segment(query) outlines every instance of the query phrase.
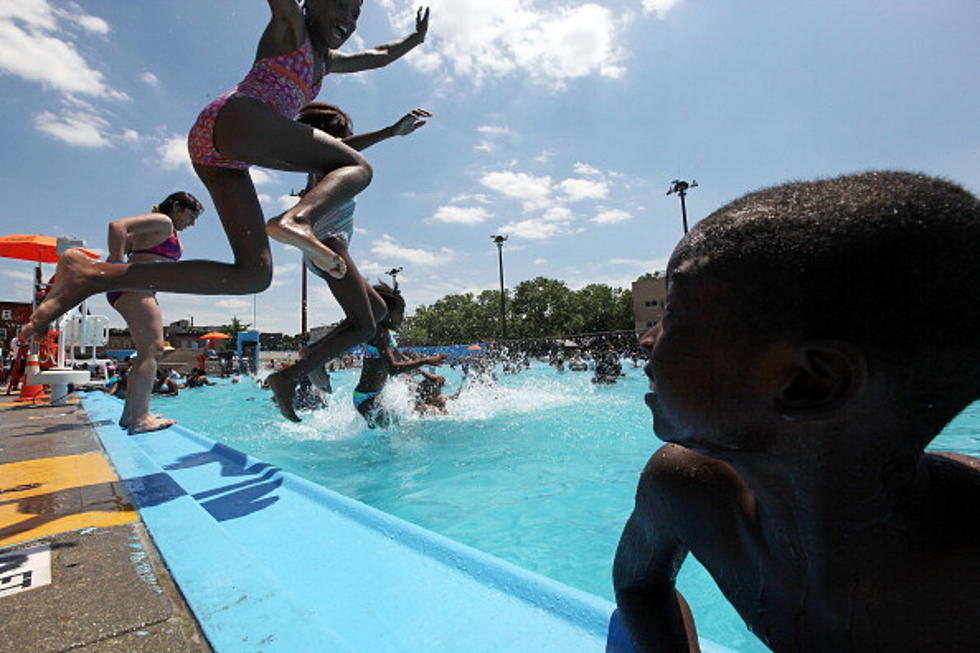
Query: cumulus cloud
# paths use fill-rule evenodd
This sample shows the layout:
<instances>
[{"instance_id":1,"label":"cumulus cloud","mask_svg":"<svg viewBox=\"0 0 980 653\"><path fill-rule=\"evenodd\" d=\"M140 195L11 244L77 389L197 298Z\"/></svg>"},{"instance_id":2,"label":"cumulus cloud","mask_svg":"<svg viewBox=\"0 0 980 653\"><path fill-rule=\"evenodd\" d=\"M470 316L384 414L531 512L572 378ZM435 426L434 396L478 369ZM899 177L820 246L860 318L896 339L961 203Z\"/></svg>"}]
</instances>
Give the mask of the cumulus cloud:
<instances>
[{"instance_id":1,"label":"cumulus cloud","mask_svg":"<svg viewBox=\"0 0 980 653\"><path fill-rule=\"evenodd\" d=\"M431 219L433 221L447 223L472 224L478 224L483 222L492 217L489 211L482 207L443 206L438 208L436 212Z\"/></svg>"},{"instance_id":2,"label":"cumulus cloud","mask_svg":"<svg viewBox=\"0 0 980 653\"><path fill-rule=\"evenodd\" d=\"M160 80L154 73L147 71L142 74L140 78L143 82L151 86L156 87L160 86Z\"/></svg>"},{"instance_id":3,"label":"cumulus cloud","mask_svg":"<svg viewBox=\"0 0 980 653\"><path fill-rule=\"evenodd\" d=\"M500 171L486 174L480 181L483 185L507 197L523 201L524 210L532 210L546 206L550 202L551 180L550 176L536 177L525 173L509 171Z\"/></svg>"},{"instance_id":4,"label":"cumulus cloud","mask_svg":"<svg viewBox=\"0 0 980 653\"><path fill-rule=\"evenodd\" d=\"M556 88L562 88L567 80L588 76L620 77L624 71L621 64L624 54L616 44L620 39L618 32L622 24L610 8L591 2L568 5L543 6L522 0L454 0L435 3L433 21L439 21L438 33L431 32L425 48L411 54L408 60L420 70L430 73L439 70L453 77L468 79L480 84L484 79L519 76ZM384 3L391 22L399 32L412 28L417 4L414 0L392 0Z\"/></svg>"},{"instance_id":5,"label":"cumulus cloud","mask_svg":"<svg viewBox=\"0 0 980 653\"><path fill-rule=\"evenodd\" d=\"M278 182L276 175L263 169L255 167L250 167L249 172L254 185L259 186Z\"/></svg>"},{"instance_id":6,"label":"cumulus cloud","mask_svg":"<svg viewBox=\"0 0 980 653\"><path fill-rule=\"evenodd\" d=\"M520 238L531 239L544 239L553 237L568 232L568 228L566 223L556 222L550 222L538 219L527 219L529 220L517 221L508 223L502 226L499 231L508 235Z\"/></svg>"},{"instance_id":7,"label":"cumulus cloud","mask_svg":"<svg viewBox=\"0 0 980 653\"><path fill-rule=\"evenodd\" d=\"M41 132L70 145L91 148L99 148L109 146L110 141L105 132L108 126L107 122L94 114L82 112L68 112L60 116L46 111L35 116L34 121L35 127Z\"/></svg>"},{"instance_id":8,"label":"cumulus cloud","mask_svg":"<svg viewBox=\"0 0 980 653\"><path fill-rule=\"evenodd\" d=\"M186 136L175 134L165 139L158 147L157 151L160 157L160 162L163 168L169 170L175 170L183 167L189 171L193 170L187 149L187 141Z\"/></svg>"},{"instance_id":9,"label":"cumulus cloud","mask_svg":"<svg viewBox=\"0 0 980 653\"><path fill-rule=\"evenodd\" d=\"M612 224L632 219L633 215L626 211L615 209L602 211L595 216L590 221L597 224Z\"/></svg>"},{"instance_id":10,"label":"cumulus cloud","mask_svg":"<svg viewBox=\"0 0 980 653\"><path fill-rule=\"evenodd\" d=\"M454 257L453 251L447 248L442 248L436 252L406 247L399 244L388 234L384 234L380 240L375 241L371 248L371 252L380 257L391 260L407 262L420 265L440 265L450 262Z\"/></svg>"},{"instance_id":11,"label":"cumulus cloud","mask_svg":"<svg viewBox=\"0 0 980 653\"><path fill-rule=\"evenodd\" d=\"M580 162L574 163L573 169L576 174L590 176L596 176L601 175L601 171L598 169L588 164Z\"/></svg>"},{"instance_id":12,"label":"cumulus cloud","mask_svg":"<svg viewBox=\"0 0 980 653\"><path fill-rule=\"evenodd\" d=\"M77 94L117 100L128 100L128 95L107 85L102 73L91 66L80 53L70 34L60 28L62 22L67 21L81 26L88 31L103 35L108 33L109 27L105 20L76 11L56 9L46 0L0 0L0 74L10 74L31 82L36 82L64 94Z\"/></svg>"},{"instance_id":13,"label":"cumulus cloud","mask_svg":"<svg viewBox=\"0 0 980 653\"><path fill-rule=\"evenodd\" d=\"M565 194L569 201L579 201L587 199L605 199L608 195L608 186L605 182L574 178L568 178L559 183L559 187Z\"/></svg>"},{"instance_id":14,"label":"cumulus cloud","mask_svg":"<svg viewBox=\"0 0 980 653\"><path fill-rule=\"evenodd\" d=\"M663 19L670 9L672 9L680 0L642 0L644 11L655 14L658 18Z\"/></svg>"}]
</instances>

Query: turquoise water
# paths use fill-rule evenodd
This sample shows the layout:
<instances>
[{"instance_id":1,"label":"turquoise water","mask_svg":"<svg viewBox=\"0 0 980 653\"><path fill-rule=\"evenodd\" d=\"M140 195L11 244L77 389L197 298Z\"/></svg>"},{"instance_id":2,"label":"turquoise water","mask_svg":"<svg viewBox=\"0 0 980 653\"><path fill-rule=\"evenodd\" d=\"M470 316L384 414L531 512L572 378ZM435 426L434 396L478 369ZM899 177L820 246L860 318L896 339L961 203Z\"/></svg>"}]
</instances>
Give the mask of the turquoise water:
<instances>
[{"instance_id":1,"label":"turquoise water","mask_svg":"<svg viewBox=\"0 0 980 653\"><path fill-rule=\"evenodd\" d=\"M247 378L238 384L218 379L218 386L182 391L178 398L154 398L153 410L178 420L184 425L329 488L451 538L577 588L612 600L611 564L621 529L631 509L639 470L660 443L652 433L650 414L642 400L648 385L641 369L627 369L627 376L613 386L594 386L587 371L562 373L537 362L520 375L500 375L496 385L467 387L445 416L418 417L409 408L409 389L397 380L386 390L386 405L401 416L399 425L386 431L368 431L349 399L359 371L345 371L333 374L335 392L325 410L302 414L303 424L284 423L265 392ZM747 630L696 559L687 558L677 584L692 605L700 636L744 652L768 650ZM933 444L933 448L980 454L980 403L969 407ZM448 394L458 387L460 375L444 367Z\"/></svg>"}]
</instances>

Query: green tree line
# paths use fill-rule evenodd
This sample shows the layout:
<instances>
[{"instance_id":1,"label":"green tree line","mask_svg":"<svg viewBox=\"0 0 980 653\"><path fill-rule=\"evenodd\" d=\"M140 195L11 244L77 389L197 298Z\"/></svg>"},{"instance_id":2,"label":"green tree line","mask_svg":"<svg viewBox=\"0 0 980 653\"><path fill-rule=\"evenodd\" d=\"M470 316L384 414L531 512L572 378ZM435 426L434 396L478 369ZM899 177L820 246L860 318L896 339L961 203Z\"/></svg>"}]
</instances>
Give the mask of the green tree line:
<instances>
[{"instance_id":1,"label":"green tree line","mask_svg":"<svg viewBox=\"0 0 980 653\"><path fill-rule=\"evenodd\" d=\"M522 282L505 293L507 332L508 339L537 338L630 329L635 326L631 291L602 284L590 284L573 292L563 281L538 277ZM403 337L420 346L435 346L474 342L501 337L500 291L486 290L477 295L471 293L447 295L429 306L419 306L412 317L406 319L401 332Z\"/></svg>"}]
</instances>

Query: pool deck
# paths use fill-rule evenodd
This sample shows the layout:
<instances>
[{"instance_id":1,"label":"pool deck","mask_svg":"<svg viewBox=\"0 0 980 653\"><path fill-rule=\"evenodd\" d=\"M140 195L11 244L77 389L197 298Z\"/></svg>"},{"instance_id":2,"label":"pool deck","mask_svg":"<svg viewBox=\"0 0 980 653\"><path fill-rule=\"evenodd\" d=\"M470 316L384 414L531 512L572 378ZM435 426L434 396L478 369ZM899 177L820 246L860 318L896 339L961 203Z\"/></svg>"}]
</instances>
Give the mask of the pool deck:
<instances>
[{"instance_id":1,"label":"pool deck","mask_svg":"<svg viewBox=\"0 0 980 653\"><path fill-rule=\"evenodd\" d=\"M342 496L181 427L130 437L115 425L122 402L94 392L67 406L0 406L0 617L5 625L0 650L36 650L245 651L630 651L611 603L537 575Z\"/></svg>"},{"instance_id":2,"label":"pool deck","mask_svg":"<svg viewBox=\"0 0 980 653\"><path fill-rule=\"evenodd\" d=\"M0 621L3 625L0 651L212 651L174 582L107 457L85 410L77 403L64 406L17 404L14 397L0 396Z\"/></svg>"}]
</instances>

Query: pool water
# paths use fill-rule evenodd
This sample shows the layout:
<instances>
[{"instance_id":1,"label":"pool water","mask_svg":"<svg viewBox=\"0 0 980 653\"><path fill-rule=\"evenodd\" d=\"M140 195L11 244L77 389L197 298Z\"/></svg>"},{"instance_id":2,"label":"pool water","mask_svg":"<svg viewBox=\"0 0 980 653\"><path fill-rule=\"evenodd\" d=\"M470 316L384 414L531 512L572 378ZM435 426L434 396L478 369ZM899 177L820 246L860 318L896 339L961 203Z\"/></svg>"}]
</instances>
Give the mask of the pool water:
<instances>
[{"instance_id":1,"label":"pool water","mask_svg":"<svg viewBox=\"0 0 980 653\"><path fill-rule=\"evenodd\" d=\"M389 383L384 405L401 417L397 425L387 430L368 430L349 399L359 373L358 369L333 373L334 392L324 410L300 413L303 422L297 425L281 419L267 392L247 377L235 385L225 378L216 386L182 391L177 398L155 397L151 408L201 433L352 498L576 588L613 600L611 565L621 529L631 510L638 474L652 452L661 444L652 433L650 412L642 400L648 385L641 369L625 369L628 375L610 387L591 384L591 372L558 372L542 362L517 375L499 375L496 384L466 386L446 416L416 416L411 409L408 388L400 379ZM700 563L688 556L679 575L678 586L692 606L700 636L741 652L768 650L745 627ZM974 404L955 420L933 444L932 448L980 454L980 404ZM444 366L448 394L460 387L460 373Z\"/></svg>"}]
</instances>

